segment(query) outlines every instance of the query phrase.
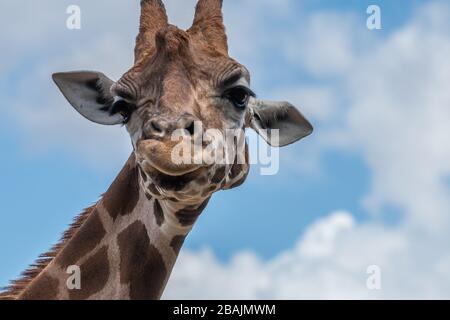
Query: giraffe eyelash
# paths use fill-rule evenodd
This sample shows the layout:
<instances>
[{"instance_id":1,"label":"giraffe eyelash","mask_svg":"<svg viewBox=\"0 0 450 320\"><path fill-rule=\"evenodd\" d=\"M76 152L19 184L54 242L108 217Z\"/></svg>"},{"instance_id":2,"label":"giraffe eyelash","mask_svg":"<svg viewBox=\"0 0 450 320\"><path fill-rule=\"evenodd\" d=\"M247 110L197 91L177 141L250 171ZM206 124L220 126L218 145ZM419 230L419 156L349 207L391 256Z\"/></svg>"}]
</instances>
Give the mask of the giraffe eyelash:
<instances>
[{"instance_id":1,"label":"giraffe eyelash","mask_svg":"<svg viewBox=\"0 0 450 320\"><path fill-rule=\"evenodd\" d=\"M241 109L241 110L246 108L251 97L256 97L256 94L251 90L247 87L243 86L235 86L225 91L223 95L222 94L222 98L229 100L237 109Z\"/></svg>"},{"instance_id":2,"label":"giraffe eyelash","mask_svg":"<svg viewBox=\"0 0 450 320\"><path fill-rule=\"evenodd\" d=\"M126 101L127 100L120 99L113 104L109 111L111 115L119 114L124 118L123 125L127 124L131 116L131 115L135 109L134 105Z\"/></svg>"}]
</instances>

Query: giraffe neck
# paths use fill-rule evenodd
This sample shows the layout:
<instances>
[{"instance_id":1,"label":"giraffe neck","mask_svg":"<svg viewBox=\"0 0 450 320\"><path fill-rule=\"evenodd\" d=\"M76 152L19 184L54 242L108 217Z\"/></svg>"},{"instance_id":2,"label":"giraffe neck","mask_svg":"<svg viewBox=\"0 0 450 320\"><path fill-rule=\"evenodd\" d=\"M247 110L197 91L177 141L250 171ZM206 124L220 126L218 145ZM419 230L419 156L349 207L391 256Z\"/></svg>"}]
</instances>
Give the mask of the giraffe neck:
<instances>
[{"instance_id":1,"label":"giraffe neck","mask_svg":"<svg viewBox=\"0 0 450 320\"><path fill-rule=\"evenodd\" d=\"M140 186L140 174L133 155L131 156L124 168L109 189L95 206L89 209L88 216L72 238L65 243L52 261L27 285L18 298L27 299L160 299L186 236L192 228L193 224L206 205L208 200L203 203L193 205L155 199L147 194ZM71 275L67 271L74 266L79 267L81 289L69 289L67 281Z\"/></svg>"}]
</instances>

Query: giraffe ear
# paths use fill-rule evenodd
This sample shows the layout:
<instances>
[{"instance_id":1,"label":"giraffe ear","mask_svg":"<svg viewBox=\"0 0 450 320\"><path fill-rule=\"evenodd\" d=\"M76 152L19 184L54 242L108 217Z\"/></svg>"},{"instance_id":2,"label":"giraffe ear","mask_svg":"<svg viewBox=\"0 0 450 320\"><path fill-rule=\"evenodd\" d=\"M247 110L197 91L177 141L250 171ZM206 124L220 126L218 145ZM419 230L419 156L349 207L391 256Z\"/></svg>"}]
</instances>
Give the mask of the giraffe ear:
<instances>
[{"instance_id":1,"label":"giraffe ear","mask_svg":"<svg viewBox=\"0 0 450 320\"><path fill-rule=\"evenodd\" d=\"M111 112L114 101L114 97L111 92L111 88L115 83L103 74L98 72L86 71L75 71L77 72L57 73L53 74L52 78L67 100L82 116L95 123L106 125L111 125L122 124L125 119L119 114L112 114Z\"/></svg>"},{"instance_id":2,"label":"giraffe ear","mask_svg":"<svg viewBox=\"0 0 450 320\"><path fill-rule=\"evenodd\" d=\"M291 104L287 102L278 102L259 100L252 98L249 104L249 107L251 112L250 127L254 129L268 144L274 147L281 147L289 145L312 134L313 128L310 122ZM273 130L277 130L279 134L275 135Z\"/></svg>"}]
</instances>

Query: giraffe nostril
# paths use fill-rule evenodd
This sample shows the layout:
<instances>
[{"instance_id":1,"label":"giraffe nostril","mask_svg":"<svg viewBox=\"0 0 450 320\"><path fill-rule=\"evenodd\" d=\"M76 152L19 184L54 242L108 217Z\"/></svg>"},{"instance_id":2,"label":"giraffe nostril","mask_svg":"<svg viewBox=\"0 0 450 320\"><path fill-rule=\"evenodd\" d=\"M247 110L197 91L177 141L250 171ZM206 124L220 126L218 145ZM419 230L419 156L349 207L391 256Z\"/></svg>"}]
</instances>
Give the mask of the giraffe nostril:
<instances>
[{"instance_id":1,"label":"giraffe nostril","mask_svg":"<svg viewBox=\"0 0 450 320\"><path fill-rule=\"evenodd\" d=\"M156 119L154 119L149 121L146 125L144 129L144 135L145 139L149 139L160 138L164 137L167 133L167 126L164 120Z\"/></svg>"},{"instance_id":2,"label":"giraffe nostril","mask_svg":"<svg viewBox=\"0 0 450 320\"><path fill-rule=\"evenodd\" d=\"M185 116L177 121L160 118L155 118L148 121L144 129L144 135L146 139L160 139L170 135L176 130L180 129L184 131L191 136L194 136L196 127L195 124L196 119L192 116L188 117Z\"/></svg>"},{"instance_id":3,"label":"giraffe nostril","mask_svg":"<svg viewBox=\"0 0 450 320\"><path fill-rule=\"evenodd\" d=\"M195 124L194 120L191 120L191 122L187 124L187 125L185 130L192 136L194 135L195 131Z\"/></svg>"},{"instance_id":4,"label":"giraffe nostril","mask_svg":"<svg viewBox=\"0 0 450 320\"><path fill-rule=\"evenodd\" d=\"M155 133L160 134L164 132L162 131L164 131L162 127L157 121L153 120L151 120L149 126L150 126L150 130L154 132Z\"/></svg>"},{"instance_id":5,"label":"giraffe nostril","mask_svg":"<svg viewBox=\"0 0 450 320\"><path fill-rule=\"evenodd\" d=\"M177 128L180 129L184 130L185 132L191 136L194 136L195 134L196 125L196 121L199 121L199 119L191 114L183 114L179 119L177 123Z\"/></svg>"}]
</instances>

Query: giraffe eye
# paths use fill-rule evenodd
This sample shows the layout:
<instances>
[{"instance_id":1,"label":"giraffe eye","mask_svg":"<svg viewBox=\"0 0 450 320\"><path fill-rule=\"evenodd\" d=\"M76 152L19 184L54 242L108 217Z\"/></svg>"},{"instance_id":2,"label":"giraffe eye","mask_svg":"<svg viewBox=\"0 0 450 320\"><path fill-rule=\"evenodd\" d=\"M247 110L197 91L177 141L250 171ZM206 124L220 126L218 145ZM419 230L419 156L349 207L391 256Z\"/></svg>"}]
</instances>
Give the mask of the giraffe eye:
<instances>
[{"instance_id":1,"label":"giraffe eye","mask_svg":"<svg viewBox=\"0 0 450 320\"><path fill-rule=\"evenodd\" d=\"M123 118L124 119L123 123L126 124L129 120L134 109L133 105L122 99L115 101L110 110L111 115L112 114L120 114Z\"/></svg>"},{"instance_id":2,"label":"giraffe eye","mask_svg":"<svg viewBox=\"0 0 450 320\"><path fill-rule=\"evenodd\" d=\"M255 95L254 94L250 89L240 86L230 89L224 93L224 97L234 104L234 106L239 109L245 109L247 106L250 97Z\"/></svg>"}]
</instances>

